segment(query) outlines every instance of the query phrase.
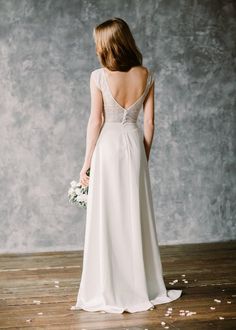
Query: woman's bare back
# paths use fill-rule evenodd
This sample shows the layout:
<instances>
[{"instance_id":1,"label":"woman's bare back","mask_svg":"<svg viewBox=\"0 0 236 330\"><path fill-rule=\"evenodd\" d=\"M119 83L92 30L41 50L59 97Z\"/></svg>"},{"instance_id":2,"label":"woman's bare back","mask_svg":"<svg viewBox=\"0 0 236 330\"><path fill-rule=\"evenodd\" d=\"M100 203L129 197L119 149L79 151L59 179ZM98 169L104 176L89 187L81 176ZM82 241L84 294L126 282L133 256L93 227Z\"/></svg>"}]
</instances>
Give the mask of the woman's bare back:
<instances>
[{"instance_id":1,"label":"woman's bare back","mask_svg":"<svg viewBox=\"0 0 236 330\"><path fill-rule=\"evenodd\" d=\"M141 97L145 90L147 84L148 74L148 68L141 66L137 66L132 68L128 72L116 71L111 71L106 68L102 68L105 70L106 81L111 93L113 97L122 107L126 109L130 107Z\"/></svg>"}]
</instances>

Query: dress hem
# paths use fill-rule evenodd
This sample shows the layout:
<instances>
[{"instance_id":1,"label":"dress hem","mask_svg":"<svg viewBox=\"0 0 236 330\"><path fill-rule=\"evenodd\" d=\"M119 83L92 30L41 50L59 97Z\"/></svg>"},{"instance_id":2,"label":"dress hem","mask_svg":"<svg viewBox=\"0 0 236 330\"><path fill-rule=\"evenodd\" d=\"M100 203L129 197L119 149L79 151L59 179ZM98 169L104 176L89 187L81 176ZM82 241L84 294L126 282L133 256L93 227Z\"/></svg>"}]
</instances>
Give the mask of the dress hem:
<instances>
[{"instance_id":1,"label":"dress hem","mask_svg":"<svg viewBox=\"0 0 236 330\"><path fill-rule=\"evenodd\" d=\"M167 295L162 295L150 300L140 304L138 304L134 306L124 307L126 308L102 304L90 306L82 303L83 302L77 302L77 304L73 306L71 306L70 310L83 310L93 312L100 312L115 313L119 313L128 312L130 313L146 311L154 308L155 305L163 304L165 303L169 303L177 299L181 296L182 292L182 290L167 290Z\"/></svg>"}]
</instances>

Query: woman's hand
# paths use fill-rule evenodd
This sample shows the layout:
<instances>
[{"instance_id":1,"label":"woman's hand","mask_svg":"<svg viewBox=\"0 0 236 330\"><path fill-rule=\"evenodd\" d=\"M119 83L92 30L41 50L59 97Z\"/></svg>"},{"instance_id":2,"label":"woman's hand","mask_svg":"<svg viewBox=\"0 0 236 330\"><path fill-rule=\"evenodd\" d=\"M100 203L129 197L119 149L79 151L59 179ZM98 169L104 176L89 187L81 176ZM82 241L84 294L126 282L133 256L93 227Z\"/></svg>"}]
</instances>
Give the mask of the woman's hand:
<instances>
[{"instance_id":1,"label":"woman's hand","mask_svg":"<svg viewBox=\"0 0 236 330\"><path fill-rule=\"evenodd\" d=\"M89 185L89 177L86 173L89 168L90 167L83 167L80 172L80 176L79 183L83 186L85 187Z\"/></svg>"}]
</instances>

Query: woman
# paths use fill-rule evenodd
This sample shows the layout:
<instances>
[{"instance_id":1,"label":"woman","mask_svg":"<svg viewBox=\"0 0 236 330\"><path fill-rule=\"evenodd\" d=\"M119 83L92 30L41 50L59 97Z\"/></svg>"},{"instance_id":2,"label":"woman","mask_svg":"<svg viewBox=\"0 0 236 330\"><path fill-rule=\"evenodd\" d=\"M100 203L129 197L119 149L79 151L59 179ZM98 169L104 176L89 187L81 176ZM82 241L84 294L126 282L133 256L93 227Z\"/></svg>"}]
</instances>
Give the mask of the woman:
<instances>
[{"instance_id":1,"label":"woman","mask_svg":"<svg viewBox=\"0 0 236 330\"><path fill-rule=\"evenodd\" d=\"M180 297L182 290L167 290L164 283L156 230L149 173L148 163L154 131L154 75L152 71L142 65L142 55L136 45L127 23L118 17L106 21L96 27L93 32L98 57L102 67L92 71L90 79L91 103L91 111L87 131L86 155L83 167L80 173L80 183L85 186L89 185L89 191L87 203L86 225L82 275L76 305L70 309L82 309L88 311L104 311L110 313L136 312L151 309L157 304L168 303ZM137 120L142 108L144 116L144 132L138 127ZM90 167L90 178L85 174Z\"/></svg>"}]
</instances>

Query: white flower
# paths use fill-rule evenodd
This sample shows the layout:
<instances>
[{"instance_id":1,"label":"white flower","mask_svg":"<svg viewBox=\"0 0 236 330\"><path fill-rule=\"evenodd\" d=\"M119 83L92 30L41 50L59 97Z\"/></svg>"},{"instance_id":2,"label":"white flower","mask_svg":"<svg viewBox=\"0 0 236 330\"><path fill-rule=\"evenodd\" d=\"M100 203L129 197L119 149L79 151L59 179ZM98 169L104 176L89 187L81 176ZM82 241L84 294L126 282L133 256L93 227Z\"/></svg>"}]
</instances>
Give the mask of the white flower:
<instances>
[{"instance_id":1,"label":"white flower","mask_svg":"<svg viewBox=\"0 0 236 330\"><path fill-rule=\"evenodd\" d=\"M71 181L70 185L71 183L71 187L73 187L73 188L77 186L77 182L74 180L72 181Z\"/></svg>"},{"instance_id":2,"label":"white flower","mask_svg":"<svg viewBox=\"0 0 236 330\"><path fill-rule=\"evenodd\" d=\"M86 201L87 200L87 196L82 194L83 195L79 195L76 197L76 201L80 202L79 201L83 202L81 201Z\"/></svg>"},{"instance_id":3,"label":"white flower","mask_svg":"<svg viewBox=\"0 0 236 330\"><path fill-rule=\"evenodd\" d=\"M75 191L74 188L70 187L72 188L69 188L68 193L69 194L74 194Z\"/></svg>"}]
</instances>

